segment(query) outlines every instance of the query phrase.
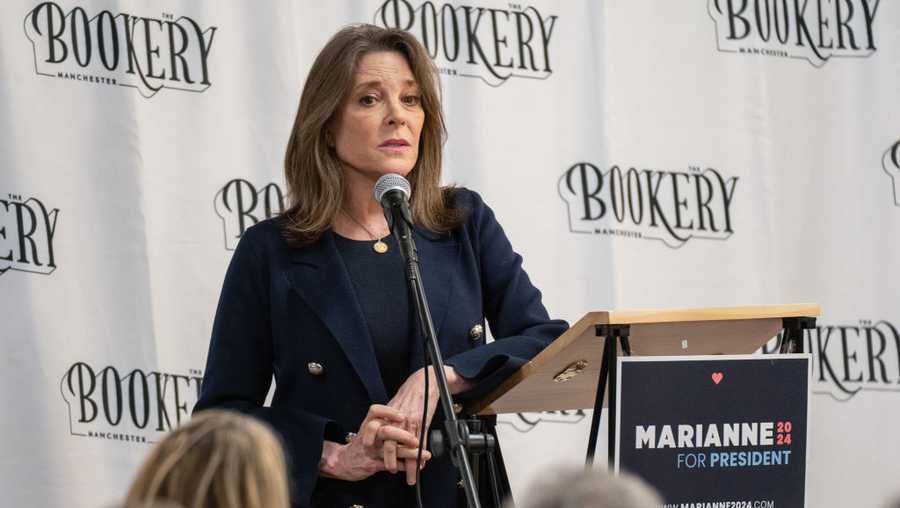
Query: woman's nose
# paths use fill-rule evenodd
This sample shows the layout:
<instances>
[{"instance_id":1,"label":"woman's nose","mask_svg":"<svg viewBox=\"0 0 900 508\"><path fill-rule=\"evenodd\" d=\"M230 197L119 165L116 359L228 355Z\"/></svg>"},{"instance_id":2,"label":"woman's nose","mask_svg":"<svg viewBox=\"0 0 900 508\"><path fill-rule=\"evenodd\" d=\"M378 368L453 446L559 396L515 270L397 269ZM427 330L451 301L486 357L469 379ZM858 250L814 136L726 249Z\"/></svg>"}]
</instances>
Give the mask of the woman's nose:
<instances>
[{"instance_id":1,"label":"woman's nose","mask_svg":"<svg viewBox=\"0 0 900 508\"><path fill-rule=\"evenodd\" d=\"M402 125L406 125L408 112L403 106L399 100L393 100L388 102L388 107L386 120L388 125L392 125L397 124Z\"/></svg>"}]
</instances>

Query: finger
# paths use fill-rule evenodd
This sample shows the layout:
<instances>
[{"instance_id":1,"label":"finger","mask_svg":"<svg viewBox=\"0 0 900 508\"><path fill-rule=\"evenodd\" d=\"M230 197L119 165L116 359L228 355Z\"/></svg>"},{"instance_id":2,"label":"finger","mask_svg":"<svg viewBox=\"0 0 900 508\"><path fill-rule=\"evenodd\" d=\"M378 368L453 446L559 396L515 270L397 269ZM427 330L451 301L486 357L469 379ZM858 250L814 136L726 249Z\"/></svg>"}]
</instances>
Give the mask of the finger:
<instances>
[{"instance_id":1,"label":"finger","mask_svg":"<svg viewBox=\"0 0 900 508\"><path fill-rule=\"evenodd\" d=\"M367 420L377 418L386 420L391 422L402 423L406 422L406 417L403 412L395 408L383 405L374 404L370 406L366 418Z\"/></svg>"},{"instance_id":2,"label":"finger","mask_svg":"<svg viewBox=\"0 0 900 508\"><path fill-rule=\"evenodd\" d=\"M418 454L418 449L401 446L397 448L397 455L398 459L415 462ZM432 458L432 454L428 451L423 449L422 454L422 460L423 464Z\"/></svg>"},{"instance_id":3,"label":"finger","mask_svg":"<svg viewBox=\"0 0 900 508\"><path fill-rule=\"evenodd\" d=\"M360 431L362 439L362 444L366 447L374 447L381 428L385 426L385 423L379 419L372 419L364 423Z\"/></svg>"},{"instance_id":4,"label":"finger","mask_svg":"<svg viewBox=\"0 0 900 508\"><path fill-rule=\"evenodd\" d=\"M407 484L411 486L415 485L416 481L417 469L417 464L415 459L409 459L405 461L406 477Z\"/></svg>"},{"instance_id":5,"label":"finger","mask_svg":"<svg viewBox=\"0 0 900 508\"><path fill-rule=\"evenodd\" d=\"M383 457L385 466L388 471L392 473L398 473L397 452L397 442L390 440L384 442L382 450L383 450Z\"/></svg>"},{"instance_id":6,"label":"finger","mask_svg":"<svg viewBox=\"0 0 900 508\"><path fill-rule=\"evenodd\" d=\"M401 445L411 448L418 448L418 440L416 436L409 432L403 429L389 425L383 425L377 429L377 437L382 441L392 440Z\"/></svg>"},{"instance_id":7,"label":"finger","mask_svg":"<svg viewBox=\"0 0 900 508\"><path fill-rule=\"evenodd\" d=\"M413 485L416 483L417 469L417 460L418 450L416 449L404 448L402 447L398 449L398 457L403 460L405 467L406 477L408 485ZM432 455L427 450L423 450L421 457L421 468L423 469Z\"/></svg>"}]
</instances>

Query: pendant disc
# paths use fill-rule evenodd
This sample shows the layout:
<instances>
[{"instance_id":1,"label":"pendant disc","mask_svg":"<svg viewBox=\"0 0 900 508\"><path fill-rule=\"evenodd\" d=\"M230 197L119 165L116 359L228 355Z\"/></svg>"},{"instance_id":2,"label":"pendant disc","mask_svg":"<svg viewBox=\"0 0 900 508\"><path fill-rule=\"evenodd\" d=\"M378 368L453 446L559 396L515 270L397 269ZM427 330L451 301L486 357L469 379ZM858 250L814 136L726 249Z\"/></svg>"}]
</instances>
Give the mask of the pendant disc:
<instances>
[{"instance_id":1,"label":"pendant disc","mask_svg":"<svg viewBox=\"0 0 900 508\"><path fill-rule=\"evenodd\" d=\"M384 242L381 240L379 240L374 243L373 247L374 251L380 254L386 253L388 250L388 245Z\"/></svg>"}]
</instances>

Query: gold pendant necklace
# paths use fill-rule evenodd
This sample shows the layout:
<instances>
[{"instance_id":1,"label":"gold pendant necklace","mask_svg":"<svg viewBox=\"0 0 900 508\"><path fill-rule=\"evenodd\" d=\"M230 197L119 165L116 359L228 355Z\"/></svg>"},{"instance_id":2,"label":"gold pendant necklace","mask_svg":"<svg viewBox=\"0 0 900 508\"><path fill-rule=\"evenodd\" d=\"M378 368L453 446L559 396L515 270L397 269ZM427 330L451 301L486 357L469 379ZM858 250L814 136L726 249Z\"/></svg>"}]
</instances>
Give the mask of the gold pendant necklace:
<instances>
[{"instance_id":1,"label":"gold pendant necklace","mask_svg":"<svg viewBox=\"0 0 900 508\"><path fill-rule=\"evenodd\" d=\"M355 223L361 227L375 242L373 245L373 249L376 253L381 254L386 253L389 249L387 244L383 240L384 236L380 238L373 234L371 232L367 227L357 220L348 212L342 208L341 211L349 218Z\"/></svg>"}]
</instances>

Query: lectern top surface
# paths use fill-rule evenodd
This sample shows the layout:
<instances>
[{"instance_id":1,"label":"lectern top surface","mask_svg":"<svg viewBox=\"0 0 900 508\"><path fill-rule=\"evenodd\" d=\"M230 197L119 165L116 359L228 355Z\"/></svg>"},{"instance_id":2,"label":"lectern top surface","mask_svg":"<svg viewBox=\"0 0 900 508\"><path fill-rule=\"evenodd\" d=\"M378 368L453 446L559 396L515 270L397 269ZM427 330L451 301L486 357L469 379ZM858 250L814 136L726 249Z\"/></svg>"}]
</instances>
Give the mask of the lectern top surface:
<instances>
[{"instance_id":1,"label":"lectern top surface","mask_svg":"<svg viewBox=\"0 0 900 508\"><path fill-rule=\"evenodd\" d=\"M734 320L761 319L799 317L817 317L821 312L818 304L784 304L782 305L763 305L724 307L642 310L624 310L592 312L598 324L631 324Z\"/></svg>"}]
</instances>

